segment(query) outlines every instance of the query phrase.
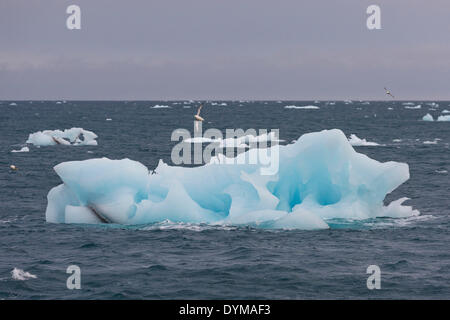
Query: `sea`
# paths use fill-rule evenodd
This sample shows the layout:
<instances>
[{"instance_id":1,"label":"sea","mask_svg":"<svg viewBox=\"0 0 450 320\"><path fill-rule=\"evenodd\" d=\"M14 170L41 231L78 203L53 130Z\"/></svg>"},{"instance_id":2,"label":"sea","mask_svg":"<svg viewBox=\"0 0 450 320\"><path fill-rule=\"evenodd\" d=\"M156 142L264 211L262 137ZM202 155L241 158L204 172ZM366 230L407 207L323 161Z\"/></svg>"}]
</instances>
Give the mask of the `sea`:
<instances>
[{"instance_id":1,"label":"sea","mask_svg":"<svg viewBox=\"0 0 450 320\"><path fill-rule=\"evenodd\" d=\"M411 198L405 203L420 211L420 216L399 219L381 218L358 221L334 221L327 230L260 229L251 227L162 222L153 224L132 226L102 224L98 225L46 223L45 214L48 191L62 182L52 168L61 162L103 157L114 159L127 158L141 162L150 169L155 169L160 159L171 165L171 150L177 142L171 141L171 133L179 127L193 131L193 116L197 110L199 101L0 101L0 299L450 299L450 121L423 121L422 117L428 113L435 119L450 108L450 101L208 101L202 109L203 129L216 128L223 130L231 128L279 129L281 139L289 143L306 133L335 128L341 129L347 136L354 134L378 146L355 146L356 151L382 162L393 161L409 164L410 179L386 197L385 203L404 197ZM33 146L25 143L30 133L45 130L66 129L80 127L98 134L98 146ZM80 289L74 288L67 284L73 279L70 266L78 266ZM379 289L369 285L373 275L369 266L377 266L380 283ZM30 152L12 152L27 146ZM313 105L319 108L289 108Z\"/></svg>"}]
</instances>

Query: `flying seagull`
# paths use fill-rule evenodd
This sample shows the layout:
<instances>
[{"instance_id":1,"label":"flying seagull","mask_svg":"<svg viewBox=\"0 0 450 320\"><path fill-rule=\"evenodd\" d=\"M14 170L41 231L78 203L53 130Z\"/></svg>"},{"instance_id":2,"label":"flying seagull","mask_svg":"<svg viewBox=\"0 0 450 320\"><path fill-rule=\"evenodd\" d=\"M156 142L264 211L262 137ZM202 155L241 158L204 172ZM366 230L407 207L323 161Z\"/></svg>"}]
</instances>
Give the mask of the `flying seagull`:
<instances>
[{"instance_id":1,"label":"flying seagull","mask_svg":"<svg viewBox=\"0 0 450 320\"><path fill-rule=\"evenodd\" d=\"M195 123L195 130L198 131L199 129L199 123L203 121L204 121L204 117L203 119L200 115L201 110L203 106L203 104L201 104L198 109L196 115L194 115Z\"/></svg>"},{"instance_id":2,"label":"flying seagull","mask_svg":"<svg viewBox=\"0 0 450 320\"><path fill-rule=\"evenodd\" d=\"M388 90L385 86L384 88L386 92L386 95L388 95L392 97L392 98L396 98L391 94L390 90Z\"/></svg>"},{"instance_id":3,"label":"flying seagull","mask_svg":"<svg viewBox=\"0 0 450 320\"><path fill-rule=\"evenodd\" d=\"M203 119L200 115L201 110L203 106L203 104L201 104L198 109L197 112L196 116L195 114L194 117L196 121L204 121L204 117Z\"/></svg>"}]
</instances>

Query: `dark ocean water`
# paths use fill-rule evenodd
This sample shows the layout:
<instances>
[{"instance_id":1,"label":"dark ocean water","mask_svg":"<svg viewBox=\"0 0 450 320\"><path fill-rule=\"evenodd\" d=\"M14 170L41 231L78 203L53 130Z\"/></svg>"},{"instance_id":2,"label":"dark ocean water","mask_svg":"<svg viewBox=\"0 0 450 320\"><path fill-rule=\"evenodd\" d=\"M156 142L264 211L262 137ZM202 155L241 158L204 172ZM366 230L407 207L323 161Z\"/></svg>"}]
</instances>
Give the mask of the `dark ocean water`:
<instances>
[{"instance_id":1,"label":"dark ocean water","mask_svg":"<svg viewBox=\"0 0 450 320\"><path fill-rule=\"evenodd\" d=\"M386 202L405 196L412 198L408 203L420 211L422 216L406 219L376 219L354 223L336 222L331 229L318 231L266 230L247 228L165 224L129 227L50 224L45 221L46 196L49 190L61 182L52 167L64 161L103 157L115 159L128 158L142 162L150 169L156 168L159 158L170 164L171 134L175 128L186 128L192 131L192 117L196 109L171 102L69 102L60 105L55 102L18 102L14 107L4 100L0 109L0 299L308 299L395 298L408 299L449 299L450 293L450 122L429 122L419 121L427 112L436 117L444 109L450 109L450 102L439 101L437 109L421 101L422 109L406 109L402 102L338 103L332 105L322 102L226 102L227 106L206 105L202 114L207 120L202 128L280 128L280 138L289 142L308 132L334 128L383 145L376 147L355 147L375 160L407 162L410 167L411 179L387 197ZM47 129L63 129L80 127L97 133L99 145L78 147L56 146L38 148L31 146L29 153L10 153L14 149L21 149L30 133ZM81 268L81 290L66 289L66 267L74 264ZM368 290L366 268L373 263L381 268L381 290ZM16 267L38 277L24 281L13 279L11 272ZM321 106L319 110L284 109L285 105L311 105ZM156 104L171 105L169 109L151 109ZM9 168L13 163L20 169L13 173ZM423 144L431 140L436 144Z\"/></svg>"}]
</instances>

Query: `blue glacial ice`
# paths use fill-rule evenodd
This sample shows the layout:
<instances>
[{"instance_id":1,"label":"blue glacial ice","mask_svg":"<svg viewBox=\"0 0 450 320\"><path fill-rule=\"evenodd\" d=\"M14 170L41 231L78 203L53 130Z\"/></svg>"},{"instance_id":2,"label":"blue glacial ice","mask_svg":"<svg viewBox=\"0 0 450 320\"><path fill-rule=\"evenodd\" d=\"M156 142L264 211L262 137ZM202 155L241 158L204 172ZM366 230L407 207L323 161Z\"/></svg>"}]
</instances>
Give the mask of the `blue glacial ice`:
<instances>
[{"instance_id":1,"label":"blue glacial ice","mask_svg":"<svg viewBox=\"0 0 450 320\"><path fill-rule=\"evenodd\" d=\"M380 217L391 217L398 218L419 215L418 211L401 204L408 198L402 198L392 202L386 207L383 203L384 197L410 178L408 164L393 162L381 163L355 151L342 131L334 129L305 134L292 144L279 146L279 171L273 175L260 175L261 164L225 164L213 158L210 163L200 167L191 168L166 165L161 159L153 173L142 164L128 159L112 160L105 158L60 163L54 169L64 183L49 191L46 218L47 222L62 223L110 223L134 225L166 221L190 223L203 223L225 225L245 225L264 228L309 229L328 229L327 219L338 218L356 220ZM237 156L240 157L259 150L252 149Z\"/></svg>"}]
</instances>

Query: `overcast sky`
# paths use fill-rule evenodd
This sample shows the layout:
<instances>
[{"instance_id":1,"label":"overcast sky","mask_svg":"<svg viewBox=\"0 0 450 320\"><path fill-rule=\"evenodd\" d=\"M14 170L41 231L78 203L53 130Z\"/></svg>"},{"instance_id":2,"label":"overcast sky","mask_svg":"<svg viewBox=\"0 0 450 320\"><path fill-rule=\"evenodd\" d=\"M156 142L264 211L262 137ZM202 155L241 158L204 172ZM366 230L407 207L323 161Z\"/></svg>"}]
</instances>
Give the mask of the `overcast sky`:
<instances>
[{"instance_id":1,"label":"overcast sky","mask_svg":"<svg viewBox=\"0 0 450 320\"><path fill-rule=\"evenodd\" d=\"M450 99L450 1L442 0L238 0L0 0L0 99L122 99L126 100L193 99L386 99L382 88L387 85L399 99ZM66 25L66 7L74 3L81 7L81 30L67 30ZM366 26L366 9L371 3L381 6L381 30L368 30Z\"/></svg>"}]
</instances>

